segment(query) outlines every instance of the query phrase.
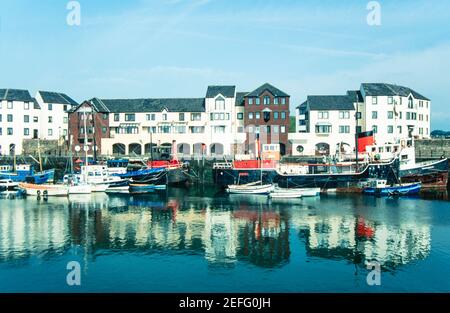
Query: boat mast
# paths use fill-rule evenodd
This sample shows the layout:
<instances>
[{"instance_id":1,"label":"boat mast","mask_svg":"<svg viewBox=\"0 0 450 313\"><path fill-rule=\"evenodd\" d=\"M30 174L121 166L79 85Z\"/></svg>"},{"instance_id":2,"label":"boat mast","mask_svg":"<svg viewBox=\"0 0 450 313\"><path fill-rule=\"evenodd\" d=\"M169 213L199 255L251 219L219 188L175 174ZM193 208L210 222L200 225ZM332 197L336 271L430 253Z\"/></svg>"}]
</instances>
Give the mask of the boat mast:
<instances>
[{"instance_id":1,"label":"boat mast","mask_svg":"<svg viewBox=\"0 0 450 313\"><path fill-rule=\"evenodd\" d=\"M42 160L41 155L40 144L40 140L38 137L38 156L40 168L40 172L43 172Z\"/></svg>"},{"instance_id":2,"label":"boat mast","mask_svg":"<svg viewBox=\"0 0 450 313\"><path fill-rule=\"evenodd\" d=\"M151 164L150 168L154 167L153 166L153 148L152 133L152 129L153 128L149 127L150 137L150 153L151 161L150 165Z\"/></svg>"}]
</instances>

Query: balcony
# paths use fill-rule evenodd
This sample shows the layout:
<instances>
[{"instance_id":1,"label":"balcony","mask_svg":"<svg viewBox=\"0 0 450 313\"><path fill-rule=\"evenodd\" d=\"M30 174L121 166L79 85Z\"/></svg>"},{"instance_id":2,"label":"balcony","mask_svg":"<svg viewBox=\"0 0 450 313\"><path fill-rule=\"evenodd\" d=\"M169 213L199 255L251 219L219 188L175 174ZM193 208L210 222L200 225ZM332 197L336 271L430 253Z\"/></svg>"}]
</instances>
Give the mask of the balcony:
<instances>
[{"instance_id":1,"label":"balcony","mask_svg":"<svg viewBox=\"0 0 450 313\"><path fill-rule=\"evenodd\" d=\"M305 125L300 125L302 126L298 126L298 131L302 132L306 132L307 130L307 126Z\"/></svg>"},{"instance_id":2,"label":"balcony","mask_svg":"<svg viewBox=\"0 0 450 313\"><path fill-rule=\"evenodd\" d=\"M306 115L304 114L300 114L299 116L299 120L305 120L306 119Z\"/></svg>"}]
</instances>

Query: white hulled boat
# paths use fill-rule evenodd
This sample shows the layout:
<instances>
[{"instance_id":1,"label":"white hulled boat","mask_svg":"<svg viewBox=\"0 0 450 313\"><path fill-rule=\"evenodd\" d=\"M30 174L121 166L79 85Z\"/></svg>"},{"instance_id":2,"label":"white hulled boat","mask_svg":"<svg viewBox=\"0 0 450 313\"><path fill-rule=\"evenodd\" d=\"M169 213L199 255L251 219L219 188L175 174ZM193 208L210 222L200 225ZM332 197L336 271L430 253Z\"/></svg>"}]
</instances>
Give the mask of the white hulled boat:
<instances>
[{"instance_id":1,"label":"white hulled boat","mask_svg":"<svg viewBox=\"0 0 450 313\"><path fill-rule=\"evenodd\" d=\"M250 184L234 185L229 185L227 189L227 192L231 194L269 194L272 190L273 192L274 186L271 184L263 184L262 185L260 181L259 182L249 183Z\"/></svg>"},{"instance_id":2,"label":"white hulled boat","mask_svg":"<svg viewBox=\"0 0 450 313\"><path fill-rule=\"evenodd\" d=\"M39 197L41 196L45 197L50 196L67 196L70 189L66 186L60 185L41 185L26 183L20 183L19 186L20 189L25 190L26 194L26 195Z\"/></svg>"}]
</instances>

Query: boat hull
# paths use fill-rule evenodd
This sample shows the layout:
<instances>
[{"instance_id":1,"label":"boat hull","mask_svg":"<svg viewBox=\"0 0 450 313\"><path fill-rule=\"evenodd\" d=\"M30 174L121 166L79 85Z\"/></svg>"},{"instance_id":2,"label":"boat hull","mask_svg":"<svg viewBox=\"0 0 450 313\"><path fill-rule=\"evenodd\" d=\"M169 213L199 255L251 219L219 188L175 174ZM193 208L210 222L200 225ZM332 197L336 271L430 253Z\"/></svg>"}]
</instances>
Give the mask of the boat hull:
<instances>
[{"instance_id":1,"label":"boat hull","mask_svg":"<svg viewBox=\"0 0 450 313\"><path fill-rule=\"evenodd\" d=\"M224 188L230 185L241 184L246 184L253 183L261 180L263 184L269 184L276 183L276 179L278 175L275 169L262 169L257 168L251 169L245 169L232 168L228 169L213 169L213 179L215 184L220 187Z\"/></svg>"},{"instance_id":2,"label":"boat hull","mask_svg":"<svg viewBox=\"0 0 450 313\"><path fill-rule=\"evenodd\" d=\"M49 170L42 172L32 174L28 173L26 174L22 173L6 172L0 172L0 180L7 179L9 179L15 182L24 182L36 184L43 184L54 181L55 171L54 169L50 170Z\"/></svg>"},{"instance_id":3,"label":"boat hull","mask_svg":"<svg viewBox=\"0 0 450 313\"><path fill-rule=\"evenodd\" d=\"M129 189L129 193L132 194L139 194L154 193L155 191L166 190L168 186L164 185L157 185L149 184L151 185L137 184L130 184Z\"/></svg>"},{"instance_id":4,"label":"boat hull","mask_svg":"<svg viewBox=\"0 0 450 313\"><path fill-rule=\"evenodd\" d=\"M67 187L59 185L42 185L26 183L21 183L18 187L26 191L26 195L31 196L35 196L39 197L41 196L45 197L50 196L67 196L68 194L69 189Z\"/></svg>"},{"instance_id":5,"label":"boat hull","mask_svg":"<svg viewBox=\"0 0 450 313\"><path fill-rule=\"evenodd\" d=\"M398 176L399 166L399 162L397 159L389 163L377 163L369 164L363 171L356 173L348 173L306 174L300 174L286 175L280 174L277 179L279 187L286 188L319 188L322 190L334 189L339 190L350 190L359 187L361 183L370 179L385 179L389 183L395 183Z\"/></svg>"},{"instance_id":6,"label":"boat hull","mask_svg":"<svg viewBox=\"0 0 450 313\"><path fill-rule=\"evenodd\" d=\"M258 186L260 185L246 186L235 185L231 185L227 188L227 192L231 194L269 194L272 190L273 192L273 186L271 185L266 185Z\"/></svg>"},{"instance_id":7,"label":"boat hull","mask_svg":"<svg viewBox=\"0 0 450 313\"><path fill-rule=\"evenodd\" d=\"M71 194L91 194L92 192L92 186L90 185L75 185L73 186L69 186L68 189L68 193Z\"/></svg>"},{"instance_id":8,"label":"boat hull","mask_svg":"<svg viewBox=\"0 0 450 313\"><path fill-rule=\"evenodd\" d=\"M423 162L417 163L413 168L403 169L400 166L400 170L399 175L402 182L406 183L421 182L424 188L431 187L439 187L446 188L448 183L448 176L449 166L448 159L443 159L438 161L432 162Z\"/></svg>"},{"instance_id":9,"label":"boat hull","mask_svg":"<svg viewBox=\"0 0 450 313\"><path fill-rule=\"evenodd\" d=\"M419 183L411 183L413 184L408 184L400 186L396 186L379 188L364 188L363 193L371 195L384 196L400 196L415 195L419 193L421 189L421 184Z\"/></svg>"}]
</instances>

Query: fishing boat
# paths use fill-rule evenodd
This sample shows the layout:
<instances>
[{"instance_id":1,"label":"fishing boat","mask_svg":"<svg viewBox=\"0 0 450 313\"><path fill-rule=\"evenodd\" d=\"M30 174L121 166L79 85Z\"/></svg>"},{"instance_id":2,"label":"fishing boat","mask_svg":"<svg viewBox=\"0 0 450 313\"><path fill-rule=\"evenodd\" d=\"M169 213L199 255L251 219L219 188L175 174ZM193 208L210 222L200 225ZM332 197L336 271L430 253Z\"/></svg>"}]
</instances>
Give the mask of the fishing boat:
<instances>
[{"instance_id":1,"label":"fishing boat","mask_svg":"<svg viewBox=\"0 0 450 313\"><path fill-rule=\"evenodd\" d=\"M369 186L364 188L363 193L371 195L382 196L402 196L415 195L419 193L421 189L421 183L416 183L394 184L390 184L392 185L387 184L386 180L374 180L369 183Z\"/></svg>"},{"instance_id":2,"label":"fishing boat","mask_svg":"<svg viewBox=\"0 0 450 313\"><path fill-rule=\"evenodd\" d=\"M399 174L399 180L403 183L410 183L419 182L422 184L422 188L447 188L449 167L449 160L443 157L437 160L432 160L417 162L416 155L415 142L413 138L399 139L394 143L388 144L367 146L367 150L366 153L372 158L382 160L389 159L396 156L400 159Z\"/></svg>"},{"instance_id":3,"label":"fishing boat","mask_svg":"<svg viewBox=\"0 0 450 313\"><path fill-rule=\"evenodd\" d=\"M189 180L189 173L188 175L189 170L187 164L175 159L169 161L165 161L157 160L153 161L149 160L147 163L147 168L155 170L164 170L167 172L168 184L171 185L181 185L186 184Z\"/></svg>"},{"instance_id":4,"label":"fishing boat","mask_svg":"<svg viewBox=\"0 0 450 313\"><path fill-rule=\"evenodd\" d=\"M269 194L272 190L273 192L274 186L271 184L264 184L263 185L261 181L257 182L247 184L231 185L227 187L226 191L231 194Z\"/></svg>"},{"instance_id":5,"label":"fishing boat","mask_svg":"<svg viewBox=\"0 0 450 313\"><path fill-rule=\"evenodd\" d=\"M108 167L105 165L88 165L81 167L81 173L76 175L79 181L92 186L92 192L105 192L108 188L123 184L125 182L129 180L116 176L112 176L108 171Z\"/></svg>"},{"instance_id":6,"label":"fishing boat","mask_svg":"<svg viewBox=\"0 0 450 313\"><path fill-rule=\"evenodd\" d=\"M24 183L19 183L19 188L26 191L26 195L40 197L40 196L44 197L53 196L67 196L69 191L69 188L65 186L61 185L51 185Z\"/></svg>"},{"instance_id":7,"label":"fishing boat","mask_svg":"<svg viewBox=\"0 0 450 313\"><path fill-rule=\"evenodd\" d=\"M37 184L43 184L48 182L52 182L54 179L55 170L53 169L40 172L35 172L34 167L28 164L21 164L23 165L18 165L14 167L9 165L0 165L0 180L4 180L7 179L11 180L15 182L29 182Z\"/></svg>"}]
</instances>

